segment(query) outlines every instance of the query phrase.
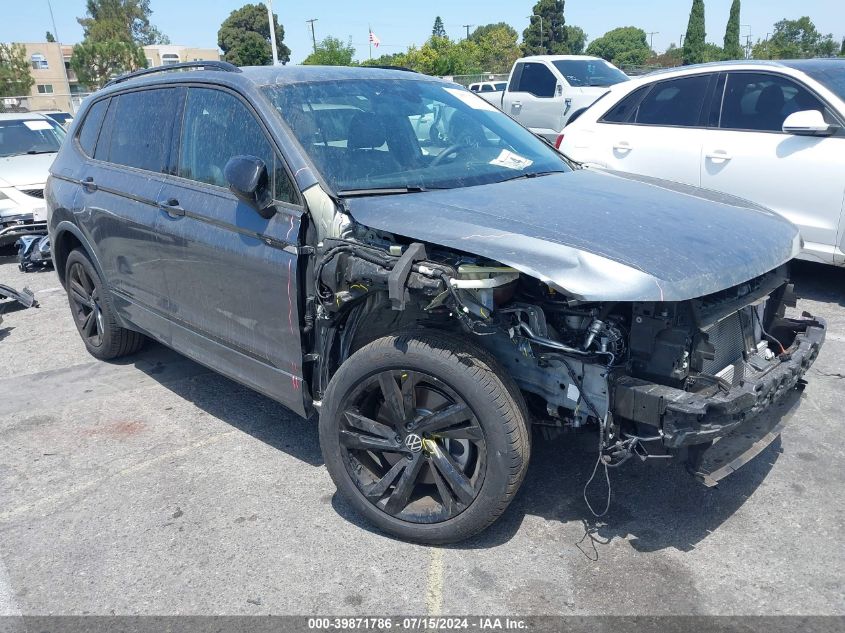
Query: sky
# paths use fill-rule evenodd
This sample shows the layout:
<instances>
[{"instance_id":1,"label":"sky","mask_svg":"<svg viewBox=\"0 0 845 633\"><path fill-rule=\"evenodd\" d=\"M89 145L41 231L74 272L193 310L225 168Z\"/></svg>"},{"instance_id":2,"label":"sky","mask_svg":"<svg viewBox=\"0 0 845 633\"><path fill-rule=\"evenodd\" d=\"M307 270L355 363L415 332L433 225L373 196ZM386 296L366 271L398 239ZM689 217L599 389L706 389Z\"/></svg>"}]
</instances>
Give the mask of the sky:
<instances>
[{"instance_id":1,"label":"sky","mask_svg":"<svg viewBox=\"0 0 845 633\"><path fill-rule=\"evenodd\" d=\"M381 48L373 50L373 56L403 51L411 44L420 45L429 37L435 16L441 15L449 36L456 39L466 36L465 24L477 25L505 21L522 33L536 0L430 0L423 2L404 0L315 0L311 2L274 0L273 7L285 29L285 42L291 50L291 62L298 63L311 52L311 32L306 20L316 18L314 25L318 41L328 35L352 40L358 60L368 57L368 25L381 40ZM672 41L677 44L685 31L691 0L566 0L565 22L583 27L590 40L617 26L636 26L653 33L653 47L662 52ZM176 44L200 47L215 47L219 26L231 11L245 4L247 0L151 0L152 22ZM764 38L777 20L809 15L822 33L833 33L839 42L845 35L845 0L743 0L741 14L742 36L751 35L752 42ZM47 0L0 0L0 42L43 42L46 30L52 30ZM85 0L51 0L59 38L65 44L82 40L82 30L75 18L85 14ZM721 45L732 0L705 0L707 40Z\"/></svg>"}]
</instances>

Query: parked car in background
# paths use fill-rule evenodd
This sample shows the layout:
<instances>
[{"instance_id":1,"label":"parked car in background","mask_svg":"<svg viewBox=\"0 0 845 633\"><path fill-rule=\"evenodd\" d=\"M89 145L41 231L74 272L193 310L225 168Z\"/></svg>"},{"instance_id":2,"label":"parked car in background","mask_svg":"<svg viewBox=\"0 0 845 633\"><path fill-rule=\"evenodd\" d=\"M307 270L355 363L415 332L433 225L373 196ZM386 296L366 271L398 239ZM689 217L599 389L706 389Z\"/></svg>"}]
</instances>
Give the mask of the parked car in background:
<instances>
[{"instance_id":1,"label":"parked car in background","mask_svg":"<svg viewBox=\"0 0 845 633\"><path fill-rule=\"evenodd\" d=\"M503 93L508 81L488 81L484 82L471 83L468 87L470 91L474 92L487 101L495 106L500 107Z\"/></svg>"},{"instance_id":2,"label":"parked car in background","mask_svg":"<svg viewBox=\"0 0 845 633\"><path fill-rule=\"evenodd\" d=\"M70 113L57 111L55 112L42 112L47 116L58 122L62 126L67 129L72 121L74 116Z\"/></svg>"},{"instance_id":3,"label":"parked car in background","mask_svg":"<svg viewBox=\"0 0 845 633\"><path fill-rule=\"evenodd\" d=\"M148 336L284 404L301 416L317 416L324 463L353 508L389 534L436 544L463 539L490 525L511 502L525 476L531 450L529 425L536 419L549 432L585 426L596 431L597 462L611 467L656 455L683 461L706 484L713 485L776 438L781 418L775 407L793 391L818 354L826 329L821 320L784 316L792 297L785 264L800 250L798 230L783 218L738 199L662 181L573 168L560 154L497 109L455 84L412 72L360 67L268 66L239 69L222 61L170 66L191 73L150 69L116 80L88 99L51 169L47 190L53 257L80 336L92 356L109 360L137 351Z\"/></svg>"},{"instance_id":4,"label":"parked car in background","mask_svg":"<svg viewBox=\"0 0 845 633\"><path fill-rule=\"evenodd\" d=\"M500 106L504 112L535 133L553 142L572 115L585 109L614 85L628 81L628 76L609 62L597 57L574 55L543 55L520 58L513 66Z\"/></svg>"},{"instance_id":5,"label":"parked car in background","mask_svg":"<svg viewBox=\"0 0 845 633\"><path fill-rule=\"evenodd\" d=\"M741 196L776 211L798 226L805 242L801 258L830 264L845 265L845 60L839 58L789 61L746 61L709 64L657 72L616 87L565 129L556 144L572 160L622 171L668 179Z\"/></svg>"},{"instance_id":6,"label":"parked car in background","mask_svg":"<svg viewBox=\"0 0 845 633\"><path fill-rule=\"evenodd\" d=\"M40 113L15 113L11 114L0 114L0 247L14 244L20 236L46 232L46 206L44 200L44 188L49 172L49 168L65 137L65 129L54 120Z\"/></svg>"}]
</instances>

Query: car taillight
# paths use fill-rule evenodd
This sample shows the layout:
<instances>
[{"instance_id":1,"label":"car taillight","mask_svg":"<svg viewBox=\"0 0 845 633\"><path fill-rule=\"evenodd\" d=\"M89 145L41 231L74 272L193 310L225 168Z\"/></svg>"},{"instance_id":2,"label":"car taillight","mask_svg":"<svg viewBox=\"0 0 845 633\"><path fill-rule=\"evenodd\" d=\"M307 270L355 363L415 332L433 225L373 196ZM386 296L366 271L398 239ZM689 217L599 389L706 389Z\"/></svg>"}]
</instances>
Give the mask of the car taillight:
<instances>
[{"instance_id":1,"label":"car taillight","mask_svg":"<svg viewBox=\"0 0 845 633\"><path fill-rule=\"evenodd\" d=\"M555 142L554 145L556 149L560 149L560 147L564 138L564 134L560 133L557 137Z\"/></svg>"}]
</instances>

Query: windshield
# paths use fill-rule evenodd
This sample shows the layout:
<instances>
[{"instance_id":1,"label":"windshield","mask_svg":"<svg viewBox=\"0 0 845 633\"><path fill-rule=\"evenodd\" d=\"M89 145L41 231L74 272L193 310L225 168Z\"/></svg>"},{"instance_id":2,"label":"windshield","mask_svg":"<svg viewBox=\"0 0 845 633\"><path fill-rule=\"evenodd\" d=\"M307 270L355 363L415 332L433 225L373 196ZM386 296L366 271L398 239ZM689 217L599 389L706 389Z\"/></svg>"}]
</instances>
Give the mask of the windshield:
<instances>
[{"instance_id":1,"label":"windshield","mask_svg":"<svg viewBox=\"0 0 845 633\"><path fill-rule=\"evenodd\" d=\"M523 127L476 95L454 85L420 80L375 79L318 82L264 87L266 93L325 179L336 192L396 189L433 189L454 188L499 182L516 177L529 177L543 173L570 171L562 157Z\"/></svg>"},{"instance_id":2,"label":"windshield","mask_svg":"<svg viewBox=\"0 0 845 633\"><path fill-rule=\"evenodd\" d=\"M33 119L31 120L0 120L0 156L7 157L28 154L53 153L58 152L65 133L64 129L53 121L42 119Z\"/></svg>"},{"instance_id":3,"label":"windshield","mask_svg":"<svg viewBox=\"0 0 845 633\"><path fill-rule=\"evenodd\" d=\"M845 63L825 65L825 67L801 68L806 74L823 85L845 102Z\"/></svg>"},{"instance_id":4,"label":"windshield","mask_svg":"<svg viewBox=\"0 0 845 633\"><path fill-rule=\"evenodd\" d=\"M604 60L559 60L551 62L559 70L571 87L578 87L608 86L630 80L628 76L611 64Z\"/></svg>"}]
</instances>

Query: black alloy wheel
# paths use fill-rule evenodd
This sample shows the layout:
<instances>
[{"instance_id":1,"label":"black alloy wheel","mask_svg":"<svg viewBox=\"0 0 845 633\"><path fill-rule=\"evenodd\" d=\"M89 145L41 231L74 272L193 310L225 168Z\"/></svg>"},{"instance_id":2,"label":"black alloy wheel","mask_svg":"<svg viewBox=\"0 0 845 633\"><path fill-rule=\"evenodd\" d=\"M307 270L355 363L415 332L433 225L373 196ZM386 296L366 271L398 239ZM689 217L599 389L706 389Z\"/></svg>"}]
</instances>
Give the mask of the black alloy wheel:
<instances>
[{"instance_id":1,"label":"black alloy wheel","mask_svg":"<svg viewBox=\"0 0 845 633\"><path fill-rule=\"evenodd\" d=\"M103 315L99 290L83 266L81 262L75 262L68 268L68 292L71 302L72 312L81 336L86 343L92 347L101 347L103 343L104 326Z\"/></svg>"}]
</instances>

